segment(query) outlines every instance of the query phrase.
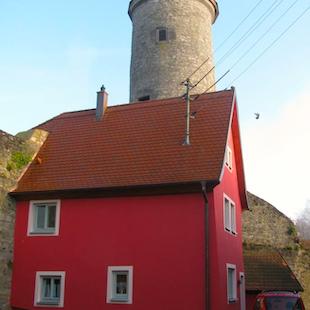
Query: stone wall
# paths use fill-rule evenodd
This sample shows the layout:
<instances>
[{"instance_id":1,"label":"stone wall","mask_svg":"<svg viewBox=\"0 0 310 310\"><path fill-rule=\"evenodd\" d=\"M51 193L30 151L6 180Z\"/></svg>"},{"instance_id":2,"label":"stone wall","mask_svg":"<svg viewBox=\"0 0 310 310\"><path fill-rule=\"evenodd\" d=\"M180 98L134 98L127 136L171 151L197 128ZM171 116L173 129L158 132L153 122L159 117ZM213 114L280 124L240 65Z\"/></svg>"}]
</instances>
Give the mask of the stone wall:
<instances>
[{"instance_id":1,"label":"stone wall","mask_svg":"<svg viewBox=\"0 0 310 310\"><path fill-rule=\"evenodd\" d=\"M0 130L0 276L0 309L7 309L11 285L11 276L13 265L13 243L15 216L15 202L8 196L8 192L15 186L18 179L21 174L27 166L28 162L30 162L33 156L46 139L47 133L39 130L35 130L23 133L16 137L8 134Z\"/></svg>"},{"instance_id":2,"label":"stone wall","mask_svg":"<svg viewBox=\"0 0 310 310\"><path fill-rule=\"evenodd\" d=\"M209 71L208 75L192 92L199 93L206 91L215 82L215 74L213 68L212 32L211 27L214 21L216 13L213 1L207 0L159 0L155 1L147 0L134 0L130 2L129 12L133 23L130 89L130 101L137 101L140 97L148 96L152 99L157 99L175 97L183 95L185 91L185 86L180 84L196 69L204 62L206 62L199 72L192 77L192 82L196 82ZM156 34L159 28L165 29L167 33L167 40L159 42ZM209 91L215 89L211 87Z\"/></svg>"},{"instance_id":3,"label":"stone wall","mask_svg":"<svg viewBox=\"0 0 310 310\"><path fill-rule=\"evenodd\" d=\"M280 248L293 248L297 246L294 239L296 236L296 231L294 223L287 217L273 206L264 200L248 192L249 211L243 211L243 238L245 243L249 243L274 246Z\"/></svg>"},{"instance_id":4,"label":"stone wall","mask_svg":"<svg viewBox=\"0 0 310 310\"><path fill-rule=\"evenodd\" d=\"M278 249L304 288L303 299L305 303L306 309L310 309L310 249L307 242L303 243L299 241L296 228L292 221L273 206L264 200L248 192L249 211L243 211L243 238L245 246L260 245L270 246Z\"/></svg>"}]
</instances>

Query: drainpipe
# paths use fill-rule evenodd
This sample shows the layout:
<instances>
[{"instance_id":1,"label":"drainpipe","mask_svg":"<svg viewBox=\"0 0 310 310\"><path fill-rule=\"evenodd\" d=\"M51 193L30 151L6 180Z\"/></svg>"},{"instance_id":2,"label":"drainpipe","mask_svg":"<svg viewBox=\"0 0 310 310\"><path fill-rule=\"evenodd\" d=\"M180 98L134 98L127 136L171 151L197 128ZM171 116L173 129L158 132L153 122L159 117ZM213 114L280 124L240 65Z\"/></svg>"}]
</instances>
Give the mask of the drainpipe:
<instances>
[{"instance_id":1,"label":"drainpipe","mask_svg":"<svg viewBox=\"0 0 310 310\"><path fill-rule=\"evenodd\" d=\"M209 214L209 206L206 187L206 183L205 182L201 182L203 196L205 201L205 283L206 287L205 294L205 298L206 310L211 310L210 297L210 282L209 269L210 271L209 264Z\"/></svg>"}]
</instances>

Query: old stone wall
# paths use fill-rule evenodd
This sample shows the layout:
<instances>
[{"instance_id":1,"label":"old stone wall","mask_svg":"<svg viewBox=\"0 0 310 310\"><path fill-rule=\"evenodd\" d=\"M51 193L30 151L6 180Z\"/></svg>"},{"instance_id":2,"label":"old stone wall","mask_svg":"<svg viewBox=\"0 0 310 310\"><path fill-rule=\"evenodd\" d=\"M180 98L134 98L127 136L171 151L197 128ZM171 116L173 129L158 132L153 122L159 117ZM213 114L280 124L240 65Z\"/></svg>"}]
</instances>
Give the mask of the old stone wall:
<instances>
[{"instance_id":1,"label":"old stone wall","mask_svg":"<svg viewBox=\"0 0 310 310\"><path fill-rule=\"evenodd\" d=\"M0 130L0 276L0 309L8 309L8 304L11 285L11 276L13 265L13 245L15 214L15 202L8 196L8 192L15 186L19 177L31 160L33 156L45 140L47 136L47 133L39 130L36 130L23 133L16 137L6 133Z\"/></svg>"},{"instance_id":2,"label":"old stone wall","mask_svg":"<svg viewBox=\"0 0 310 310\"><path fill-rule=\"evenodd\" d=\"M278 249L302 285L305 291L302 295L305 303L306 309L310 309L310 247L308 246L308 242L300 242L295 225L292 221L273 206L264 200L248 192L249 211L243 211L243 236L244 244L248 246L255 245L263 245L272 247Z\"/></svg>"},{"instance_id":3,"label":"old stone wall","mask_svg":"<svg viewBox=\"0 0 310 310\"><path fill-rule=\"evenodd\" d=\"M249 243L274 246L280 248L293 248L297 246L294 240L296 236L296 230L293 221L287 217L273 206L264 200L248 192L249 211L243 211L243 238L245 243Z\"/></svg>"}]
</instances>

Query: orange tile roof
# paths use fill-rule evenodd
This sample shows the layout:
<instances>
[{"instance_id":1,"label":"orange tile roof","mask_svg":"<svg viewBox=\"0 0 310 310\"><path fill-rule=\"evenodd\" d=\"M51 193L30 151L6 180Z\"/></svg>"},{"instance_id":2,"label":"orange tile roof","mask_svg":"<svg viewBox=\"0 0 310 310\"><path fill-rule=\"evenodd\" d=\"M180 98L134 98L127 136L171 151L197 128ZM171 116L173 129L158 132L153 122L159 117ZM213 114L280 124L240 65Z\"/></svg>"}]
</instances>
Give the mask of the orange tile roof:
<instances>
[{"instance_id":1,"label":"orange tile roof","mask_svg":"<svg viewBox=\"0 0 310 310\"><path fill-rule=\"evenodd\" d=\"M13 193L19 193L53 191L79 189L126 187L132 186L185 183L199 181L219 181L222 169L226 144L234 103L234 90L228 90L204 95L192 103L191 110L198 111L196 118L191 120L191 146L182 146L184 140L186 105L183 99L177 98L142 102L108 107L102 120L96 121L95 110L80 111L62 114L37 127L49 132L48 138L38 154L41 164L34 160L19 182L18 187Z\"/></svg>"},{"instance_id":2,"label":"orange tile roof","mask_svg":"<svg viewBox=\"0 0 310 310\"><path fill-rule=\"evenodd\" d=\"M295 291L299 292L304 290L301 285L284 259L278 251L274 249L265 247L255 247L252 249L248 249L244 250L245 275L246 277L246 289L249 291L277 290L284 291Z\"/></svg>"}]
</instances>

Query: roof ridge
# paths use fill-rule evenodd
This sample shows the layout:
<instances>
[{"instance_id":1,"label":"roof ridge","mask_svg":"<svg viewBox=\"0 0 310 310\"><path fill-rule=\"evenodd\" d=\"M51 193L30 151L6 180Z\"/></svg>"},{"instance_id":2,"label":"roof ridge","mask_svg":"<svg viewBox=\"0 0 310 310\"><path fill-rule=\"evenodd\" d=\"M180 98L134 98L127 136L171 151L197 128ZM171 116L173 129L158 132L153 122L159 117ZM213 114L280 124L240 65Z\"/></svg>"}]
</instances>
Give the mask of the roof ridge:
<instances>
[{"instance_id":1,"label":"roof ridge","mask_svg":"<svg viewBox=\"0 0 310 310\"><path fill-rule=\"evenodd\" d=\"M165 105L169 102L169 104L177 104L179 103L178 98L180 101L183 97L171 97L173 98L153 99L154 100L140 101L132 102L121 104L117 104L110 106L107 107L108 110L113 109L117 109L124 108L123 111L127 108L133 109L134 108L147 108L154 107L155 104L157 107ZM208 96L219 93L228 92L232 92L232 90L221 90L223 91L219 91L207 93L202 96L194 102L198 103L204 100L206 96ZM55 117L65 116L63 115L70 114L79 113L91 111L95 111L97 109L93 108L95 109L89 109L73 111L65 112Z\"/></svg>"},{"instance_id":2,"label":"roof ridge","mask_svg":"<svg viewBox=\"0 0 310 310\"><path fill-rule=\"evenodd\" d=\"M108 110L112 109L116 109L125 108L121 110L125 110L127 108L133 109L134 108L147 108L154 107L155 104L157 106L155 107L166 105L168 100L171 104L177 104L179 103L178 99L182 99L182 97L172 97L170 98L156 99L145 101L140 101L132 102L121 104L117 104L110 106L107 107ZM95 111L97 109L93 108L91 109L85 109L81 110L64 112L57 115L44 122L41 123L32 128L32 129L40 127L44 125L53 120L58 119L65 118L71 114L77 114L79 113ZM232 92L233 88L228 90L223 90L211 92L201 95L197 101L195 101L196 103L200 102L205 99L205 97L212 95L219 94L217 93ZM78 117L87 116L85 115L79 115L75 116L70 116L73 117ZM193 94L194 97L197 94Z\"/></svg>"}]
</instances>

